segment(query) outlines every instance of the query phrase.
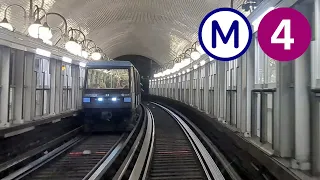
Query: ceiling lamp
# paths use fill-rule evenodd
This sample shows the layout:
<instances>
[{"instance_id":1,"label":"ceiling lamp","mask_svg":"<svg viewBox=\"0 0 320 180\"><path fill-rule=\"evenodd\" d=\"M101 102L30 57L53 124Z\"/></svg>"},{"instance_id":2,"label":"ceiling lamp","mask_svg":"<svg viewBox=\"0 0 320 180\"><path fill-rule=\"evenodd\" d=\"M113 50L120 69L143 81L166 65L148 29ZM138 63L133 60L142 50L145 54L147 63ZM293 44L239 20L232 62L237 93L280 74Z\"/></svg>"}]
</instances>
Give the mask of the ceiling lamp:
<instances>
[{"instance_id":1,"label":"ceiling lamp","mask_svg":"<svg viewBox=\"0 0 320 180\"><path fill-rule=\"evenodd\" d=\"M196 47L196 49L200 54L201 55L205 54L205 53L201 46L200 45L199 43Z\"/></svg>"},{"instance_id":2,"label":"ceiling lamp","mask_svg":"<svg viewBox=\"0 0 320 180\"><path fill-rule=\"evenodd\" d=\"M41 35L44 39L48 40L52 37L51 31L48 25L48 24L45 23L44 25L41 24L40 15L40 10L44 12L44 13L46 17L46 11L42 8L41 8L36 5L36 8L33 14L33 17L36 17L36 19L34 23L29 26L28 31L29 35L34 38L41 38L42 40ZM49 37L50 37L50 38L46 38ZM42 27L42 31L41 29ZM49 36L51 35L51 37Z\"/></svg>"},{"instance_id":3,"label":"ceiling lamp","mask_svg":"<svg viewBox=\"0 0 320 180\"><path fill-rule=\"evenodd\" d=\"M81 45L78 43L71 37L69 41L65 44L65 48L71 53L76 55L80 53L78 52L81 52Z\"/></svg>"},{"instance_id":4,"label":"ceiling lamp","mask_svg":"<svg viewBox=\"0 0 320 180\"><path fill-rule=\"evenodd\" d=\"M82 49L81 56L86 59L89 57L89 53L91 52L92 54L92 51L89 51L93 49L95 50L97 46L96 45L93 40L87 39L85 39L82 43ZM94 55L94 56L98 56L96 55L98 54ZM99 57L94 57L97 58Z\"/></svg>"},{"instance_id":5,"label":"ceiling lamp","mask_svg":"<svg viewBox=\"0 0 320 180\"><path fill-rule=\"evenodd\" d=\"M39 38L41 38L43 40L50 40L52 37L53 36L50 28L47 23L46 21L43 26L39 28Z\"/></svg>"},{"instance_id":6,"label":"ceiling lamp","mask_svg":"<svg viewBox=\"0 0 320 180\"><path fill-rule=\"evenodd\" d=\"M70 28L70 30L68 32L68 36L70 37L69 41L66 42L65 47L69 52L75 55L77 55L81 56L82 52L82 48L81 43L82 45L85 40L85 36L83 32L77 29ZM82 41L78 40L80 35L82 35ZM76 36L77 35L79 36Z\"/></svg>"},{"instance_id":7,"label":"ceiling lamp","mask_svg":"<svg viewBox=\"0 0 320 180\"><path fill-rule=\"evenodd\" d=\"M84 50L83 49L81 54L83 58L87 59L89 55L87 51Z\"/></svg>"},{"instance_id":8,"label":"ceiling lamp","mask_svg":"<svg viewBox=\"0 0 320 180\"><path fill-rule=\"evenodd\" d=\"M186 58L182 60L181 63L181 68L188 66L191 62L191 59L190 58Z\"/></svg>"},{"instance_id":9,"label":"ceiling lamp","mask_svg":"<svg viewBox=\"0 0 320 180\"><path fill-rule=\"evenodd\" d=\"M34 38L39 38L39 30L41 26L42 28L42 25L40 21L40 19L37 19L34 23L29 26L28 31L29 35Z\"/></svg>"},{"instance_id":10,"label":"ceiling lamp","mask_svg":"<svg viewBox=\"0 0 320 180\"><path fill-rule=\"evenodd\" d=\"M94 60L100 60L102 57L102 53L103 53L101 49L100 48L95 46L94 48L93 46L94 50L91 54L91 58Z\"/></svg>"},{"instance_id":11,"label":"ceiling lamp","mask_svg":"<svg viewBox=\"0 0 320 180\"><path fill-rule=\"evenodd\" d=\"M5 18L0 22L0 26L9 30L9 31L13 31L13 26L8 22L7 18Z\"/></svg>"},{"instance_id":12,"label":"ceiling lamp","mask_svg":"<svg viewBox=\"0 0 320 180\"><path fill-rule=\"evenodd\" d=\"M101 53L97 52L94 52L91 54L91 58L94 60L100 60L102 56Z\"/></svg>"},{"instance_id":13,"label":"ceiling lamp","mask_svg":"<svg viewBox=\"0 0 320 180\"><path fill-rule=\"evenodd\" d=\"M201 56L201 54L197 51L193 51L191 54L191 58L194 60L198 60Z\"/></svg>"},{"instance_id":14,"label":"ceiling lamp","mask_svg":"<svg viewBox=\"0 0 320 180\"><path fill-rule=\"evenodd\" d=\"M24 12L24 18L26 18L26 13L27 15L25 8L22 6L18 4L11 4L13 5L9 5L8 8L7 6L4 12L4 17L2 21L0 22L0 26L4 28L10 30L8 31L12 31L14 30L13 26L9 23L6 17L7 17L7 11L10 7L15 6L20 7Z\"/></svg>"}]
</instances>

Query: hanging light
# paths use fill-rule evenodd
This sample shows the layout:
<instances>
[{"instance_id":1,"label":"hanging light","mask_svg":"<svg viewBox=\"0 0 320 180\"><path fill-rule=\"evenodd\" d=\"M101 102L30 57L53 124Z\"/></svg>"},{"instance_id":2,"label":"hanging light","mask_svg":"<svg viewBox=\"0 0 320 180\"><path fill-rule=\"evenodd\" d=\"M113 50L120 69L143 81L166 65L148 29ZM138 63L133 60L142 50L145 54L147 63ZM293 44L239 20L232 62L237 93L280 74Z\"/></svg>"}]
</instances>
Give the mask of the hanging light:
<instances>
[{"instance_id":1,"label":"hanging light","mask_svg":"<svg viewBox=\"0 0 320 180\"><path fill-rule=\"evenodd\" d=\"M72 36L69 41L65 44L65 48L70 52L73 54L77 55L77 53L78 55L80 51L81 53L81 45L76 42L73 38Z\"/></svg>"},{"instance_id":2,"label":"hanging light","mask_svg":"<svg viewBox=\"0 0 320 180\"><path fill-rule=\"evenodd\" d=\"M69 40L70 41L66 42L65 47L69 52L75 55L81 56L82 54L82 45L85 40L85 36L83 32L77 29L70 28L69 32L68 30L68 36ZM82 39L84 40L80 41L79 39L75 39L75 33L79 33L79 35L82 35Z\"/></svg>"},{"instance_id":3,"label":"hanging light","mask_svg":"<svg viewBox=\"0 0 320 180\"><path fill-rule=\"evenodd\" d=\"M197 44L196 49L200 54L200 55L205 54L205 53L201 46L199 44L198 46Z\"/></svg>"},{"instance_id":4,"label":"hanging light","mask_svg":"<svg viewBox=\"0 0 320 180\"><path fill-rule=\"evenodd\" d=\"M0 26L10 31L13 31L13 27L8 21L6 17L7 17L7 10L11 7L15 6L21 8L23 10L24 14L24 18L26 18L26 13L27 15L25 8L22 6L18 4L12 4L8 6L7 6L4 11L4 17L2 21L0 22Z\"/></svg>"},{"instance_id":5,"label":"hanging light","mask_svg":"<svg viewBox=\"0 0 320 180\"><path fill-rule=\"evenodd\" d=\"M83 58L87 59L89 55L87 51L84 50L83 49L81 54Z\"/></svg>"},{"instance_id":6,"label":"hanging light","mask_svg":"<svg viewBox=\"0 0 320 180\"><path fill-rule=\"evenodd\" d=\"M190 57L194 60L198 60L201 56L201 54L197 51L193 51L190 56L192 56Z\"/></svg>"},{"instance_id":7,"label":"hanging light","mask_svg":"<svg viewBox=\"0 0 320 180\"><path fill-rule=\"evenodd\" d=\"M186 58L182 60L181 63L181 68L182 68L189 65L191 63L191 59L190 58Z\"/></svg>"},{"instance_id":8,"label":"hanging light","mask_svg":"<svg viewBox=\"0 0 320 180\"><path fill-rule=\"evenodd\" d=\"M34 23L29 26L28 31L29 35L34 38L39 38L39 28L43 26L42 25L40 21L40 19L37 19Z\"/></svg>"},{"instance_id":9,"label":"hanging light","mask_svg":"<svg viewBox=\"0 0 320 180\"><path fill-rule=\"evenodd\" d=\"M7 18L5 18L0 22L0 26L9 30L9 31L13 31L13 26L8 22Z\"/></svg>"},{"instance_id":10,"label":"hanging light","mask_svg":"<svg viewBox=\"0 0 320 180\"><path fill-rule=\"evenodd\" d=\"M100 60L102 56L101 53L97 52L94 52L91 54L91 58L94 60Z\"/></svg>"},{"instance_id":11,"label":"hanging light","mask_svg":"<svg viewBox=\"0 0 320 180\"><path fill-rule=\"evenodd\" d=\"M39 38L41 38L43 40L47 40L51 39L53 35L52 34L51 30L46 21L41 28L40 26L39 29Z\"/></svg>"}]
</instances>

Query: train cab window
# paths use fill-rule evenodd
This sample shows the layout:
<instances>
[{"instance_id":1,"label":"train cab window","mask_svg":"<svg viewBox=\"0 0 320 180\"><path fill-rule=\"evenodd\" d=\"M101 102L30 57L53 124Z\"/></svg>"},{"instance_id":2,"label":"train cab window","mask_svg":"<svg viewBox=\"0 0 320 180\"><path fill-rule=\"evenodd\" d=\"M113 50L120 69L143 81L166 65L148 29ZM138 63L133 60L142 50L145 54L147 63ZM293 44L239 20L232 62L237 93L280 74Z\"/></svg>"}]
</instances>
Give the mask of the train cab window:
<instances>
[{"instance_id":1,"label":"train cab window","mask_svg":"<svg viewBox=\"0 0 320 180\"><path fill-rule=\"evenodd\" d=\"M88 80L86 86L89 89L129 89L129 70L127 69L88 69Z\"/></svg>"}]
</instances>

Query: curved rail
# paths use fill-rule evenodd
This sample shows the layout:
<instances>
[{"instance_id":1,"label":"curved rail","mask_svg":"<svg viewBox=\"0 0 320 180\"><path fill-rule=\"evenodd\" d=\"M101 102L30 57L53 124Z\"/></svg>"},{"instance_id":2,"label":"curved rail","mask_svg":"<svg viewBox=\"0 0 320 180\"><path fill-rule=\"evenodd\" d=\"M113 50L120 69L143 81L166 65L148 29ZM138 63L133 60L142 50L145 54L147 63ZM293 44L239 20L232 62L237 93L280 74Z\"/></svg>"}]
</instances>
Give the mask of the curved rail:
<instances>
[{"instance_id":1,"label":"curved rail","mask_svg":"<svg viewBox=\"0 0 320 180\"><path fill-rule=\"evenodd\" d=\"M130 152L125 162L113 178L113 180L129 179L131 180L159 178L169 178L173 176L188 178L195 178L221 180L229 179L236 180L241 180L240 176L230 167L227 161L208 140L202 132L190 122L187 118L170 108L157 103L151 102L146 109L147 118L146 123L147 123L144 138L142 133L140 134L141 140L136 140L134 147ZM171 156L159 154L159 149L161 150L165 147L170 149L170 145L173 150L177 145L188 149L192 148L193 154L184 153L184 157L179 157L186 162L186 167L181 167L175 162L169 162L172 161L180 161L180 159L173 160L175 159ZM162 139L165 138L170 138L169 134L164 134L162 133L179 133L180 130L187 141L181 139L175 143L170 139ZM162 123L169 123L166 118L170 118L169 117L179 125L173 128L173 124L165 125L162 127L158 127L159 131L157 129L157 124L159 125L159 121L165 121ZM167 113L166 117L153 116L153 108L158 108ZM198 161L198 165L193 164L192 156ZM202 176L199 173L199 168L203 171ZM176 134L171 137L178 136L181 137L181 135ZM135 165L131 170L129 165ZM135 160L133 157L134 155L138 156ZM154 122L156 117L158 123ZM172 128L172 130L164 129L166 128ZM187 172L186 174L181 174L181 172ZM184 145L183 142L190 142ZM169 163L172 166L168 167ZM179 175L179 170L182 170ZM188 172L188 170L193 172Z\"/></svg>"},{"instance_id":2,"label":"curved rail","mask_svg":"<svg viewBox=\"0 0 320 180\"><path fill-rule=\"evenodd\" d=\"M185 134L188 138L201 163L203 169L208 179L221 180L225 180L225 179L217 165L213 159L210 154L200 140L192 130L184 121L183 119L169 109L161 105L156 103L151 103L158 106L164 110L177 121L180 126L183 130Z\"/></svg>"},{"instance_id":3,"label":"curved rail","mask_svg":"<svg viewBox=\"0 0 320 180\"><path fill-rule=\"evenodd\" d=\"M28 178L35 179L45 179L50 177L53 178L54 173L50 172L55 169L57 174L58 172L60 179L65 178L71 174L72 178L88 179L92 180L101 179L105 177L112 177L121 164L116 162L122 162L128 149L132 147L134 141L142 130L142 124L145 124L145 111L142 106L136 125L129 135L125 133L117 138L111 138L117 136L98 136L92 135L87 137L79 136L53 150L47 154L5 177L5 180ZM73 172L73 168L76 172ZM103 149L99 148L103 147Z\"/></svg>"}]
</instances>

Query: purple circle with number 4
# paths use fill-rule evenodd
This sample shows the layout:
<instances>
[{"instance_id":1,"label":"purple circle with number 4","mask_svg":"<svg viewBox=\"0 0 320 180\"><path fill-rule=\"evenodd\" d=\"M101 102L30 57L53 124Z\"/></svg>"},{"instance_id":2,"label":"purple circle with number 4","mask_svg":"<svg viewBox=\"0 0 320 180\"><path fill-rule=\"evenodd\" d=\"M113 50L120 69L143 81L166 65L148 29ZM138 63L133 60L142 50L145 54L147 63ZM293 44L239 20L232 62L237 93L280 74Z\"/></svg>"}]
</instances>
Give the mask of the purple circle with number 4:
<instances>
[{"instance_id":1,"label":"purple circle with number 4","mask_svg":"<svg viewBox=\"0 0 320 180\"><path fill-rule=\"evenodd\" d=\"M257 35L259 44L263 51L270 57L275 60L282 61L290 61L295 59L301 56L307 49L311 41L311 28L309 23L305 16L297 10L290 8L278 8L271 11L264 16L259 25Z\"/></svg>"}]
</instances>

